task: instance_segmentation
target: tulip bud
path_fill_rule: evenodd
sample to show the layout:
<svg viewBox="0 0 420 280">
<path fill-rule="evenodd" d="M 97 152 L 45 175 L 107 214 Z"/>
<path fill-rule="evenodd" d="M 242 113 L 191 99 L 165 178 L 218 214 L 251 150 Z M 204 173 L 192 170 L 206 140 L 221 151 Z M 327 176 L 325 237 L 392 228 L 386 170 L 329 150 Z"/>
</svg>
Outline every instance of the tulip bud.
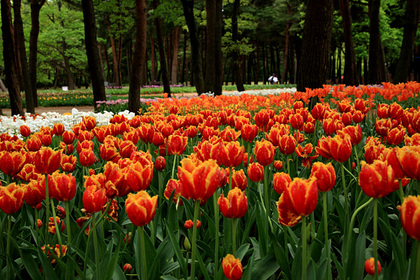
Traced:
<svg viewBox="0 0 420 280">
<path fill-rule="evenodd" d="M 191 244 L 188 238 L 186 236 L 184 239 L 184 248 L 186 251 L 190 251 L 191 249 Z"/>
</svg>

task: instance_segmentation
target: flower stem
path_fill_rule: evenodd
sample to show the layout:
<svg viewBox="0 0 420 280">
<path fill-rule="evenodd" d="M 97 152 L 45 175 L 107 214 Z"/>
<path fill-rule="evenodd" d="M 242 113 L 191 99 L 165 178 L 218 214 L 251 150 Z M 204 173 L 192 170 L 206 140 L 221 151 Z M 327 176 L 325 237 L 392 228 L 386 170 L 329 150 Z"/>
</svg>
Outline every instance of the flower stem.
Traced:
<svg viewBox="0 0 420 280">
<path fill-rule="evenodd" d="M 377 202 L 378 204 L 377 198 L 374 198 L 374 205 L 373 222 L 374 246 L 374 262 L 375 272 L 374 279 L 377 280 L 378 278 L 378 265 L 377 261 L 378 261 L 377 242 L 377 221 L 378 217 L 377 208 Z"/>
<path fill-rule="evenodd" d="M 302 280 L 306 280 L 306 260 L 307 248 L 306 250 L 307 241 L 306 222 L 306 216 L 302 216 Z"/>
<path fill-rule="evenodd" d="M 191 265 L 191 275 L 190 279 L 193 280 L 195 279 L 195 268 L 196 250 L 197 228 L 197 221 L 199 213 L 199 208 L 200 204 L 199 200 L 197 200 L 195 201 L 194 210 L 194 220 L 193 229 L 192 246 Z"/>
<path fill-rule="evenodd" d="M 147 273 L 146 256 L 145 245 L 144 230 L 143 226 L 139 226 L 138 229 L 139 232 L 138 237 L 139 241 L 138 244 L 140 248 L 138 248 L 138 252 L 140 253 L 140 260 L 142 268 L 141 271 L 141 278 L 139 279 L 147 279 Z"/>
<path fill-rule="evenodd" d="M 45 210 L 46 214 L 45 230 L 45 234 L 44 236 L 46 245 L 47 244 L 49 244 L 48 239 L 49 239 L 48 232 L 49 214 L 50 201 L 49 197 L 48 182 L 48 174 L 45 174 L 45 180 L 46 198 L 46 206 Z"/>
<path fill-rule="evenodd" d="M 236 218 L 232 218 L 232 250 L 234 257 L 236 253 L 236 224 L 237 220 Z"/>
<path fill-rule="evenodd" d="M 57 236 L 58 241 L 60 248 L 59 247 L 60 255 L 61 256 L 63 256 L 62 250 L 62 246 L 61 233 L 60 235 L 61 230 L 58 226 L 56 219 L 55 205 L 54 204 L 53 199 L 51 199 L 51 205 L 53 217 L 54 225 L 56 230 L 55 232 Z M 48 228 L 48 223 L 47 226 Z"/>
<path fill-rule="evenodd" d="M 94 245 L 95 257 L 95 265 L 96 275 L 97 279 L 100 279 L 99 271 L 99 254 L 98 241 L 96 229 L 96 224 L 95 220 L 97 215 L 97 213 L 94 213 L 91 219 L 92 225 L 92 229 Z"/>
<path fill-rule="evenodd" d="M 345 215 L 345 219 L 346 227 L 348 224 L 348 210 L 349 212 L 348 205 L 348 196 L 345 179 L 344 166 L 343 162 L 342 164 L 341 162 L 341 169 L 342 181 L 342 185 L 344 193 L 345 204 L 344 209 Z"/>
<path fill-rule="evenodd" d="M 327 192 L 323 192 L 323 206 L 324 226 L 324 230 L 325 242 L 325 246 L 327 262 L 327 266 L 328 270 L 327 279 L 330 279 L 330 272 L 331 268 L 329 264 L 330 262 L 330 253 L 328 237 L 328 217 L 327 198 Z"/>
<path fill-rule="evenodd" d="M 10 253 L 10 244 L 11 226 L 11 215 L 8 215 L 8 220 L 7 237 L 6 253 L 7 267 L 7 279 L 12 279 L 11 270 L 12 266 L 10 262 L 11 258 Z"/>
<path fill-rule="evenodd" d="M 71 241 L 71 234 L 70 217 L 70 206 L 69 201 L 67 201 L 65 202 L 66 208 L 66 218 L 67 236 L 67 240 L 68 248 L 70 247 Z"/>
<path fill-rule="evenodd" d="M 215 219 L 215 248 L 214 246 L 215 254 L 215 260 L 214 258 L 215 266 L 215 271 L 214 275 L 217 275 L 218 271 L 218 266 L 219 260 L 218 262 L 219 243 L 219 226 L 220 228 L 219 219 L 219 215 L 220 215 L 219 211 L 219 207 L 217 201 L 217 192 L 218 194 L 217 190 L 213 195 L 213 200 Z"/>
<path fill-rule="evenodd" d="M 416 267 L 415 278 L 416 280 L 420 279 L 420 241 L 418 240 L 417 239 L 416 246 L 417 247 L 416 250 L 417 251 L 416 258 Z"/>
<path fill-rule="evenodd" d="M 264 192 L 264 202 L 266 210 L 267 215 L 270 215 L 270 198 L 268 192 L 268 165 L 266 166 L 264 166 Z"/>
<path fill-rule="evenodd" d="M 162 202 L 163 193 L 162 191 L 163 187 L 163 183 L 161 171 L 158 171 L 158 186 L 159 194 L 158 192 L 159 205 L 163 205 L 161 204 Z"/>
<path fill-rule="evenodd" d="M 36 245 L 40 246 L 39 245 L 39 235 L 38 218 L 38 211 L 36 207 L 34 208 L 34 212 L 35 228 L 36 233 L 35 237 L 36 241 L 35 239 Z"/>
<path fill-rule="evenodd" d="M 171 179 L 176 179 L 174 178 L 175 172 L 175 168 L 177 160 L 177 154 L 174 154 L 173 168 L 172 169 Z"/>
</svg>

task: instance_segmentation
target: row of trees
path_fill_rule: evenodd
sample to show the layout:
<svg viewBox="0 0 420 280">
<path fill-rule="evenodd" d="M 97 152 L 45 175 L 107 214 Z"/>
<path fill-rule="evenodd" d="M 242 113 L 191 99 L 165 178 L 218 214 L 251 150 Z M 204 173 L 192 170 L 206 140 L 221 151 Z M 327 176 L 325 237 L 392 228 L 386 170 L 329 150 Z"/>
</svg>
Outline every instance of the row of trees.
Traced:
<svg viewBox="0 0 420 280">
<path fill-rule="evenodd" d="M 243 84 L 267 80 L 272 73 L 277 73 L 282 83 L 296 83 L 299 90 L 319 87 L 328 81 L 356 85 L 362 82 L 376 84 L 388 80 L 391 73 L 394 82 L 406 81 L 413 70 L 413 56 L 420 56 L 416 42 L 420 10 L 420 1 L 376 0 L 199 0 L 110 0 L 106 1 L 92 0 L 31 0 L 26 2 L 1 0 L 3 52 L 5 83 L 9 93 L 13 114 L 23 114 L 22 101 L 18 93 L 23 90 L 25 95 L 27 111 L 32 113 L 37 105 L 37 87 L 67 85 L 70 90 L 82 85 L 93 86 L 95 101 L 105 99 L 104 80 L 116 87 L 129 82 L 129 108 L 134 112 L 139 109 L 139 86 L 159 81 L 164 87 L 164 91 L 170 93 L 169 84 L 188 83 L 195 85 L 198 93 L 211 91 L 221 95 L 223 82 L 234 82 L 239 90 L 244 90 Z"/>
</svg>

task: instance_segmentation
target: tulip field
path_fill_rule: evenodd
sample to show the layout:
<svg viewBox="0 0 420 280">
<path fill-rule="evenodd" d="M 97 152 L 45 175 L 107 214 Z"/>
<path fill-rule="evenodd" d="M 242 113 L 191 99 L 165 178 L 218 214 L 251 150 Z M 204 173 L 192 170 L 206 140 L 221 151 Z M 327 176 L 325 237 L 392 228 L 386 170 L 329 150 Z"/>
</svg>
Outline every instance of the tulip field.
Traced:
<svg viewBox="0 0 420 280">
<path fill-rule="evenodd" d="M 253 280 L 276 279 L 384 279 L 420 280 L 420 84 L 416 82 L 395 85 L 390 83 L 374 86 L 347 87 L 340 85 L 300 92 L 263 95 L 204 96 L 188 99 L 163 99 L 147 102 L 147 109 L 137 114 L 85 114 L 69 126 L 71 115 L 52 117 L 46 126 L 48 115 L 0 117 L 0 127 L 16 127 L 0 134 L 0 277 L 6 279 L 241 279 Z M 307 106 L 311 97 L 320 101 L 310 110 Z"/>
</svg>

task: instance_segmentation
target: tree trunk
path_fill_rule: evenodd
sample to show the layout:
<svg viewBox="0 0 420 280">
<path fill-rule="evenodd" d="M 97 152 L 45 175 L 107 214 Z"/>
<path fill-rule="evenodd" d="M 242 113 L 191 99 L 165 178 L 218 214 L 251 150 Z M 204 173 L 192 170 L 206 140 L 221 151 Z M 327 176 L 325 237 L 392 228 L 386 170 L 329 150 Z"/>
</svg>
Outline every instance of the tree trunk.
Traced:
<svg viewBox="0 0 420 280">
<path fill-rule="evenodd" d="M 236 83 L 237 91 L 241 92 L 245 90 L 243 83 L 241 64 L 239 61 L 239 51 L 236 47 L 232 52 L 231 57 L 232 57 L 234 82 Z M 238 45 L 240 44 L 239 40 L 238 27 L 238 17 L 240 6 L 240 0 L 235 0 L 233 5 L 232 20 L 232 41 L 234 45 Z"/>
<path fill-rule="evenodd" d="M 308 0 L 307 4 L 302 43 L 301 55 L 299 60 L 299 64 L 297 74 L 297 91 L 305 91 L 305 88 L 320 88 L 326 81 L 328 73 L 328 59 L 330 50 L 332 31 L 333 7 L 333 0 Z M 318 101 L 314 99 L 311 100 L 310 109 Z"/>
<path fill-rule="evenodd" d="M 162 35 L 160 18 L 156 16 L 154 18 L 155 27 L 156 31 L 156 35 L 158 43 L 159 58 L 160 62 L 162 76 L 163 88 L 164 92 L 168 94 L 168 96 L 171 96 L 170 85 L 168 74 L 167 65 L 166 61 Z M 153 3 L 153 7 L 155 10 L 158 6 L 158 0 L 154 0 Z"/>
<path fill-rule="evenodd" d="M 254 84 L 258 84 L 259 76 L 259 69 L 260 65 L 259 60 L 260 55 L 259 52 L 259 44 L 257 40 L 256 45 L 256 63 L 254 67 Z"/>
<path fill-rule="evenodd" d="M 191 56 L 192 66 L 191 73 L 193 74 L 194 80 L 193 82 L 196 87 L 197 93 L 201 94 L 205 92 L 205 85 L 202 66 L 203 65 L 202 60 L 202 53 L 198 36 L 194 14 L 194 0 L 181 0 L 183 8 L 184 14 L 188 27 L 190 35 L 191 51 Z"/>
<path fill-rule="evenodd" d="M 102 69 L 99 56 L 97 38 L 97 32 L 93 2 L 92 0 L 82 0 L 82 6 L 84 18 L 85 34 L 85 43 L 88 62 L 89 71 L 92 82 L 93 91 L 94 99 L 94 107 L 96 107 L 97 102 L 106 100 L 106 97 Z"/>
<path fill-rule="evenodd" d="M 105 43 L 104 48 L 104 55 L 107 68 L 107 72 L 105 80 L 107 81 L 111 81 L 111 78 L 110 67 L 108 54 L 107 47 L 107 43 Z M 105 76 L 105 73 L 104 74 Z"/>
<path fill-rule="evenodd" d="M 369 20 L 370 24 L 369 29 L 370 33 L 369 48 L 369 84 L 379 84 L 388 81 L 388 78 L 386 74 L 386 69 L 384 53 L 382 45 L 381 37 L 379 27 L 379 20 L 380 0 L 369 0 Z"/>
<path fill-rule="evenodd" d="M 186 64 L 186 59 L 187 41 L 187 33 L 184 29 L 184 36 L 183 57 L 183 63 L 181 75 L 181 80 L 183 84 L 186 84 L 185 75 L 187 65 Z"/>
<path fill-rule="evenodd" d="M 176 27 L 174 28 L 173 41 L 173 54 L 171 72 L 171 83 L 174 85 L 178 84 L 178 56 L 181 31 L 181 27 Z"/>
<path fill-rule="evenodd" d="M 207 48 L 206 57 L 206 66 L 205 87 L 205 91 L 209 91 L 215 93 L 215 95 L 222 95 L 222 85 L 223 81 L 222 72 L 222 46 L 221 42 L 222 32 L 222 0 L 206 0 L 207 24 L 207 39 L 206 44 Z"/>
<path fill-rule="evenodd" d="M 290 24 L 290 20 L 287 20 L 286 22 L 285 37 L 285 48 L 283 62 L 283 69 L 281 78 L 281 82 L 284 84 L 287 83 L 287 74 L 288 64 L 289 46 L 289 34 Z M 290 5 L 291 4 L 287 3 L 287 16 L 291 15 L 290 14 Z"/>
<path fill-rule="evenodd" d="M 24 36 L 23 25 L 21 14 L 21 0 L 15 0 L 13 4 L 14 13 L 15 19 L 15 34 L 16 34 L 15 38 L 17 39 L 16 43 L 18 47 L 19 54 L 23 79 L 23 83 L 25 91 L 26 107 L 26 111 L 30 113 L 35 113 L 35 109 L 33 97 L 31 89 L 31 85 L 28 67 L 26 52 Z"/>
<path fill-rule="evenodd" d="M 265 44 L 263 42 L 262 44 L 262 48 L 263 64 L 263 83 L 266 84 L 267 82 L 268 77 L 267 72 L 268 72 L 267 65 L 267 60 Z"/>
<path fill-rule="evenodd" d="M 16 63 L 15 58 L 16 58 L 15 54 L 12 22 L 11 7 L 10 0 L 1 0 L 1 17 L 2 25 L 3 47 L 3 53 L 5 72 L 6 80 L 5 80 L 9 93 L 9 97 L 11 108 L 11 115 L 24 115 L 22 100 L 20 93 L 19 83 L 17 73 Z"/>
<path fill-rule="evenodd" d="M 107 27 L 110 39 L 111 47 L 112 51 L 113 65 L 113 83 L 117 84 L 115 85 L 120 85 L 118 69 L 119 69 L 118 62 L 118 55 L 114 38 L 111 33 L 111 25 L 109 17 L 109 14 L 107 17 Z"/>
<path fill-rule="evenodd" d="M 151 34 L 150 37 L 150 41 L 151 57 L 151 61 L 152 67 L 151 71 L 152 75 L 151 79 L 154 84 L 157 78 L 156 76 L 157 72 L 157 61 L 155 48 L 155 44 L 153 36 L 153 34 Z"/>
<path fill-rule="evenodd" d="M 0 78 L 0 90 L 3 92 L 8 92 L 8 91 L 4 84 L 2 80 Z"/>
<path fill-rule="evenodd" d="M 394 79 L 393 80 L 394 83 L 398 83 L 405 82 L 409 80 L 409 74 L 414 43 L 419 22 L 420 14 L 420 1 L 416 0 L 407 0 L 406 4 L 405 17 L 404 32 L 402 44 L 399 58 Z"/>
<path fill-rule="evenodd" d="M 360 82 L 357 75 L 356 62 L 354 46 L 352 36 L 352 22 L 349 4 L 349 0 L 343 0 L 339 1 L 341 14 L 343 21 L 344 38 L 345 44 L 345 57 L 344 80 L 345 85 L 358 85 Z"/>
<path fill-rule="evenodd" d="M 136 38 L 135 47 L 133 55 L 133 61 L 130 76 L 129 99 L 128 108 L 130 112 L 139 113 L 140 105 L 140 85 L 141 87 L 140 79 L 143 73 L 146 56 L 147 30 L 146 5 L 146 0 L 140 0 L 136 2 Z"/>
</svg>

